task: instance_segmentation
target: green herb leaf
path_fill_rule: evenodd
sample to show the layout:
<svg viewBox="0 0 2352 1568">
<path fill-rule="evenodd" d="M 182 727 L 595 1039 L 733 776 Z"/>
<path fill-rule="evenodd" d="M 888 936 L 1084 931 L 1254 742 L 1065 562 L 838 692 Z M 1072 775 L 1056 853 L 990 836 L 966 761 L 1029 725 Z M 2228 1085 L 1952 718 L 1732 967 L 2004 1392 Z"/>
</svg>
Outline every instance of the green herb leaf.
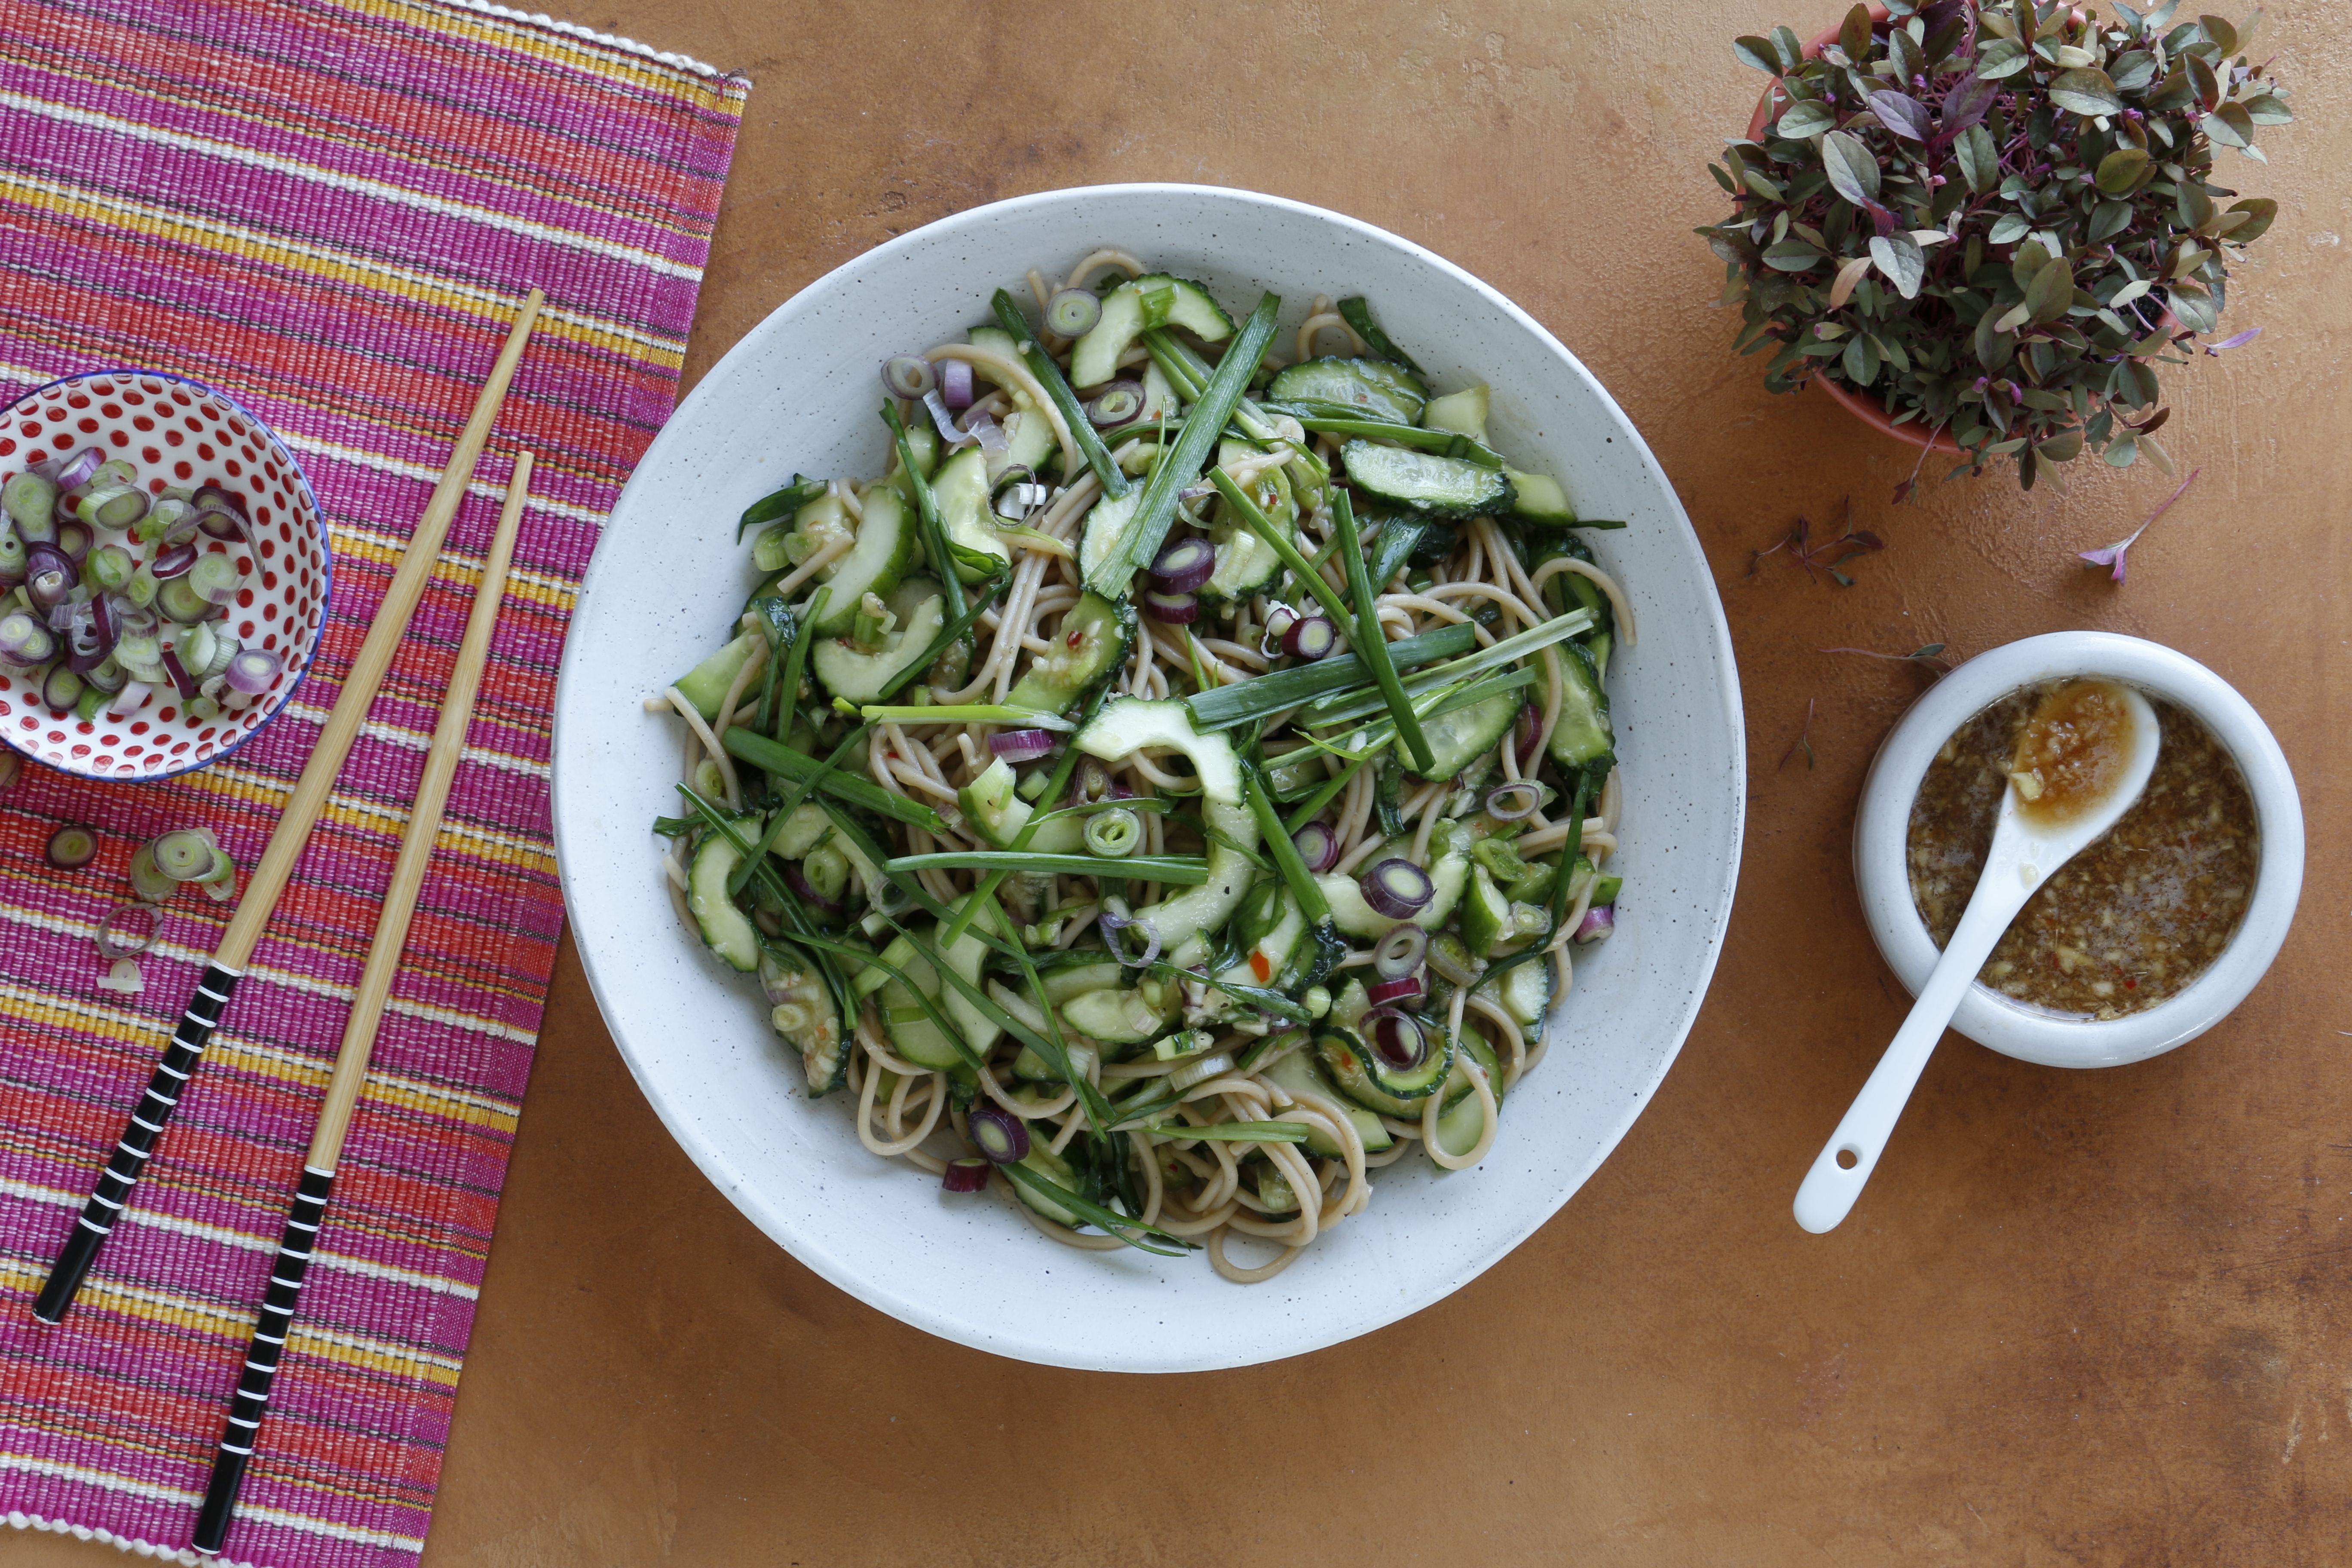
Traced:
<svg viewBox="0 0 2352 1568">
<path fill-rule="evenodd" d="M 1916 298 L 1925 275 L 1927 258 L 1920 246 L 1906 234 L 1899 230 L 1890 235 L 1872 237 L 1869 247 L 1872 258 L 1878 270 L 1895 284 L 1900 296 L 1906 300 Z"/>
<path fill-rule="evenodd" d="M 1822 163 L 1832 189 L 1858 207 L 1874 202 L 1880 191 L 1880 172 L 1877 161 L 1865 143 L 1850 132 L 1841 131 L 1827 133 L 1822 142 Z"/>
<path fill-rule="evenodd" d="M 1206 861 L 1188 857 L 1134 856 L 1114 860 L 1097 857 L 1007 850 L 945 851 L 896 858 L 885 863 L 883 868 L 896 874 L 911 874 L 927 869 L 968 869 L 1015 871 L 1095 878 L 1112 873 L 1128 879 L 1191 886 L 1206 883 Z"/>
<path fill-rule="evenodd" d="M 2111 79 L 2104 71 L 2093 67 L 2080 67 L 2062 72 L 2048 84 L 2047 91 L 2051 100 L 2064 110 L 2089 118 L 2120 114 L 2125 106 Z"/>
<path fill-rule="evenodd" d="M 2096 187 L 2108 195 L 2122 195 L 2131 192 L 2149 166 L 2149 154 L 2143 149 L 2126 146 L 2109 153 L 2099 163 L 2095 176 Z"/>
<path fill-rule="evenodd" d="M 1805 140 L 1831 130 L 1836 125 L 1836 117 L 1833 111 L 1822 104 L 1810 100 L 1801 100 L 1790 106 L 1775 126 L 1776 133 L 1785 139 L 1795 141 Z"/>
</svg>

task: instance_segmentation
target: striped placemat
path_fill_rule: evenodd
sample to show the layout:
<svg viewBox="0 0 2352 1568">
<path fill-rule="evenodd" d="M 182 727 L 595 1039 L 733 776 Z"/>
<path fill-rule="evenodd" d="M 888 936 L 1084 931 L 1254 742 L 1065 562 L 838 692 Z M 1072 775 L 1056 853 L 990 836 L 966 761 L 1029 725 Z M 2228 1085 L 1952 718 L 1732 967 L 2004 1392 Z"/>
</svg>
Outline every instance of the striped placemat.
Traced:
<svg viewBox="0 0 2352 1568">
<path fill-rule="evenodd" d="M 574 594 L 607 508 L 671 406 L 747 82 L 685 59 L 491 6 L 377 0 L 16 0 L 0 7 L 0 406 L 61 374 L 117 365 L 174 371 L 224 389 L 271 424 L 300 461 L 331 522 L 335 599 L 316 674 L 258 740 L 216 767 L 162 784 L 93 784 L 28 764 L 0 805 L 0 1517 L 180 1555 L 394 855 L 514 447 L 535 448 L 540 465 L 489 672 L 327 1225 L 226 1558 L 279 1568 L 407 1564 L 420 1552 L 562 914 L 549 842 L 549 739 L 556 668 Z M 523 291 L 536 282 L 549 302 L 446 554 L 303 863 L 131 1211 L 63 1328 L 37 1328 L 27 1306 L 220 929 L 224 910 L 192 893 L 173 905 L 142 996 L 100 992 L 92 928 L 124 896 L 130 850 L 165 828 L 207 825 L 250 867 L 298 772 Z M 80 871 L 48 869 L 41 847 L 60 823 L 96 827 L 104 850 Z"/>
</svg>

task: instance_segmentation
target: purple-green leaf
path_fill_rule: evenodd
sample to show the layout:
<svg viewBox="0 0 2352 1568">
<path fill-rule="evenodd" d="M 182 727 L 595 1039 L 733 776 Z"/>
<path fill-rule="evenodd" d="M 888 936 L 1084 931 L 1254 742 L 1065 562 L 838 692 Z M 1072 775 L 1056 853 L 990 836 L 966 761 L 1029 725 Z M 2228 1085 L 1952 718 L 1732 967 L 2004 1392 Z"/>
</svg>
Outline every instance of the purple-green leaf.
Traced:
<svg viewBox="0 0 2352 1568">
<path fill-rule="evenodd" d="M 1883 124 L 1897 135 L 1924 143 L 1933 132 L 1933 121 L 1925 106 L 1907 94 L 1895 90 L 1877 90 L 1869 95 L 1869 104 Z"/>
</svg>

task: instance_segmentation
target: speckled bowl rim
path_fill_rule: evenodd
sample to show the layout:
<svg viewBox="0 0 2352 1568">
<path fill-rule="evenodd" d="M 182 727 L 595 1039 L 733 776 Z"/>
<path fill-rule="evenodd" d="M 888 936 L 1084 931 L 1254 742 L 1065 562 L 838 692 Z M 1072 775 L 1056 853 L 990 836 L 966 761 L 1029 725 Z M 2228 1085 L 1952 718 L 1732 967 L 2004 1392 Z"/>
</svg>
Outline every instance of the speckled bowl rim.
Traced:
<svg viewBox="0 0 2352 1568">
<path fill-rule="evenodd" d="M 308 522 L 317 532 L 320 561 L 320 611 L 317 628 L 304 649 L 293 679 L 271 700 L 258 721 L 240 737 L 197 760 L 166 771 L 122 776 L 60 764 L 19 746 L 12 731 L 0 726 L 0 737 L 28 763 L 106 784 L 146 784 L 178 777 L 225 761 L 262 734 L 289 706 L 313 669 L 332 612 L 334 553 L 325 514 L 296 454 L 269 424 L 228 392 L 179 373 L 122 366 L 97 368 L 58 378 L 16 395 L 5 406 L 11 408 L 54 389 L 110 376 L 160 379 L 220 401 L 247 420 L 285 459 L 294 476 Z"/>
<path fill-rule="evenodd" d="M 2300 896 L 2305 852 L 2304 819 L 2292 772 L 2271 731 L 2243 696 L 2207 668 L 2177 650 L 2147 640 L 2108 633 L 2068 631 L 2021 639 L 1972 658 L 1923 694 L 1886 737 L 1865 780 L 1853 839 L 1856 886 L 1876 947 L 1906 987 L 1916 994 L 1940 956 L 1911 898 L 1905 851 L 1910 806 L 1937 750 L 1967 720 L 2011 691 L 2039 681 L 2081 676 L 2108 676 L 2178 703 L 2206 723 L 2243 773 L 2255 807 L 2261 855 L 2253 893 L 2241 929 L 2210 968 L 2175 997 L 2144 1012 L 2107 1021 L 2067 1017 L 2027 1005 L 1978 983 L 1965 995 L 1951 1026 L 1983 1046 L 2022 1060 L 2063 1068 L 2113 1067 L 2147 1059 L 2195 1039 L 2235 1009 L 2264 974 L 2284 942 Z"/>
</svg>

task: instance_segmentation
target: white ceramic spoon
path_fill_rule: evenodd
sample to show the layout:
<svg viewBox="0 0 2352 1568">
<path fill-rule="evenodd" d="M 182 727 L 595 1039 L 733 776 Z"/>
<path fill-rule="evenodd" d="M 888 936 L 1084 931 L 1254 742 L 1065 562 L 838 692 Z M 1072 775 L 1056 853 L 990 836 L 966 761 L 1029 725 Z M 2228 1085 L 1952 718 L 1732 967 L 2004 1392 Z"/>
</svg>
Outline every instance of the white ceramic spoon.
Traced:
<svg viewBox="0 0 2352 1568">
<path fill-rule="evenodd" d="M 2116 682 L 2074 682 L 2049 700 L 2053 703 L 2085 688 L 2103 688 L 2119 695 L 2129 722 L 2126 733 L 2112 738 L 2116 753 L 2096 791 L 2062 802 L 2024 803 L 2015 782 L 2005 789 L 1989 855 L 1968 907 L 1896 1036 L 1800 1186 L 1793 1207 L 1800 1226 L 1814 1234 L 1828 1232 L 1843 1221 L 1865 1185 L 1930 1055 L 1969 985 L 2028 899 L 2047 878 L 2107 830 L 2140 797 L 2157 760 L 2160 732 L 2155 714 L 2143 695 Z M 2028 726 L 2042 724 L 2047 701 Z"/>
</svg>

